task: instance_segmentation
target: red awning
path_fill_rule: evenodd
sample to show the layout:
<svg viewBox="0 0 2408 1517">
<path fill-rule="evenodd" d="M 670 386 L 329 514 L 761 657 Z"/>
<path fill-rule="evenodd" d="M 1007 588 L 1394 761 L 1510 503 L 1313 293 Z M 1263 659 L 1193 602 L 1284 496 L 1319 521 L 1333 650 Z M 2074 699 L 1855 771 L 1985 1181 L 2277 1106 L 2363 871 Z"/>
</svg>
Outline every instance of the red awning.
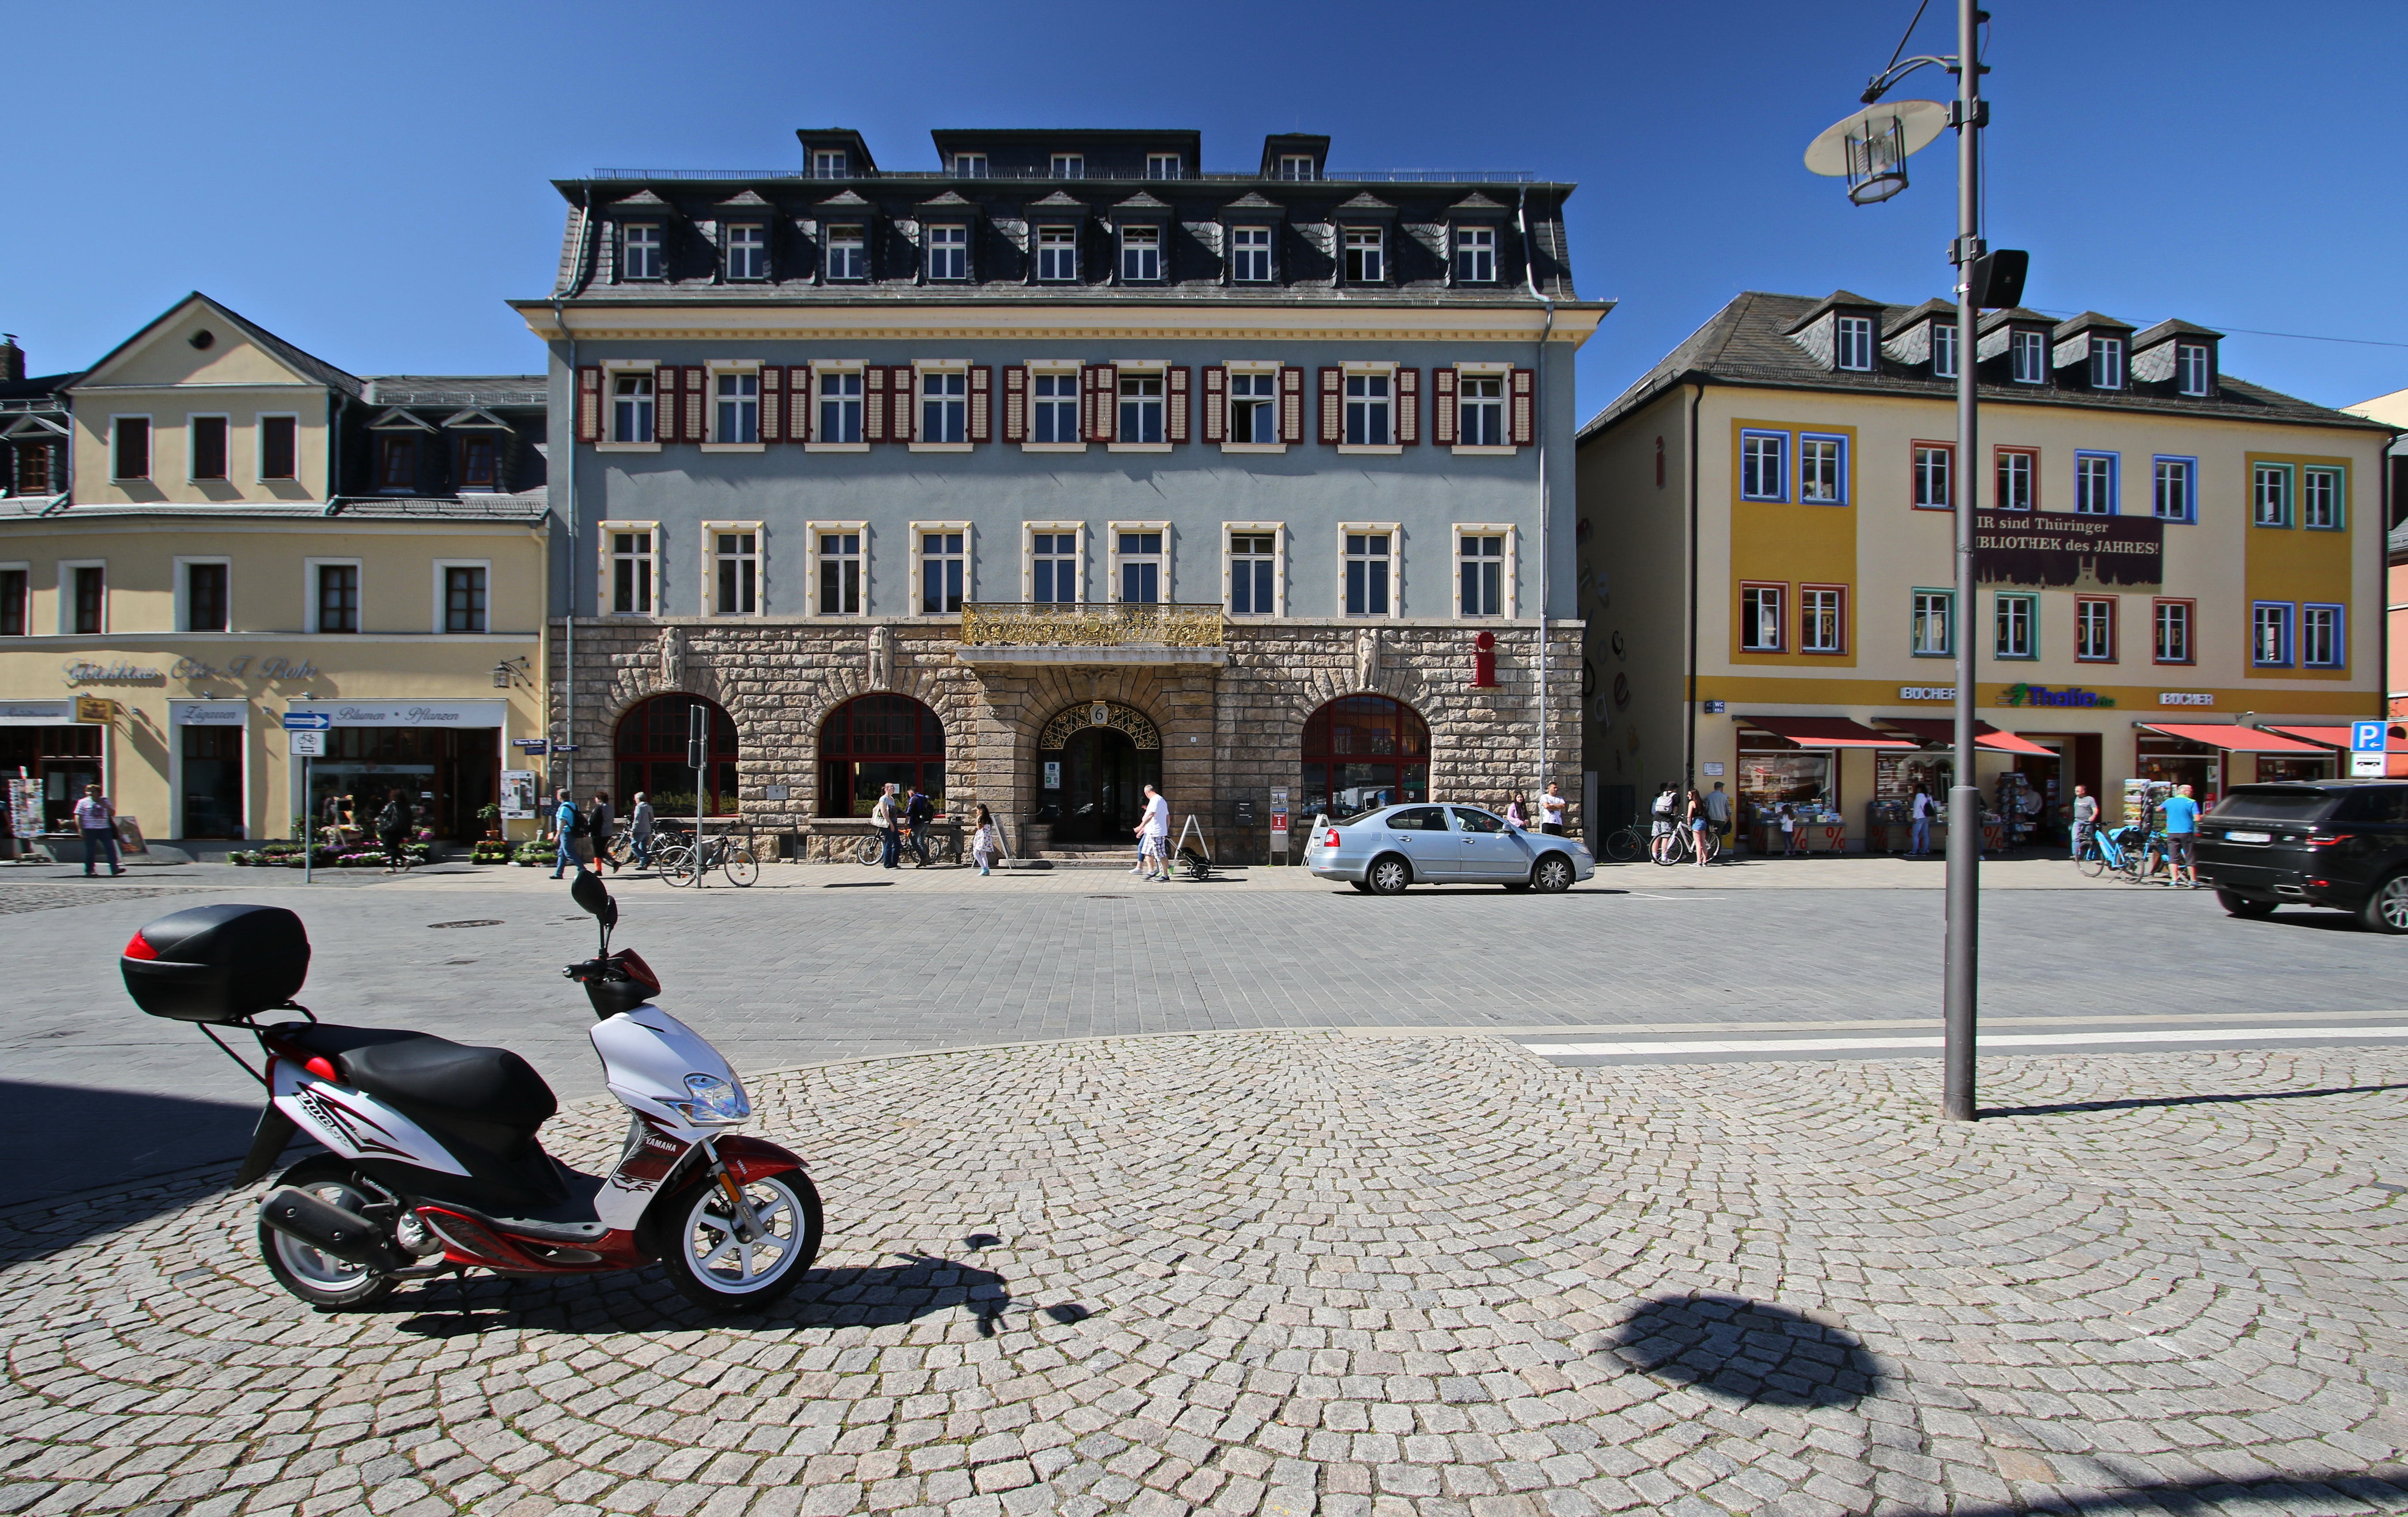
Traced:
<svg viewBox="0 0 2408 1517">
<path fill-rule="evenodd" d="M 1802 748 L 1832 750 L 1899 750 L 1917 746 L 1845 718 L 1800 716 L 1747 716 L 1739 717 L 1740 723 L 1787 740 Z"/>
<path fill-rule="evenodd" d="M 2237 752 L 2298 754 L 2322 757 L 2329 755 L 2330 749 L 2264 730 L 2238 724 L 2138 723 L 2142 730 Z"/>
<path fill-rule="evenodd" d="M 2344 725 L 2285 725 L 2272 726 L 2268 730 L 2345 751 L 2352 748 L 2352 728 Z M 2408 753 L 2408 729 L 2398 723 L 2388 723 L 2386 730 L 2386 751 L 2392 753 Z"/>
<path fill-rule="evenodd" d="M 2057 751 L 1977 720 L 1975 740 L 1978 747 L 2012 753 L 2057 757 Z M 1927 743 L 1949 743 L 1954 741 L 1954 723 L 1950 721 L 1928 718 L 1898 718 L 1882 717 L 1874 719 L 1884 726 L 1911 735 Z"/>
</svg>

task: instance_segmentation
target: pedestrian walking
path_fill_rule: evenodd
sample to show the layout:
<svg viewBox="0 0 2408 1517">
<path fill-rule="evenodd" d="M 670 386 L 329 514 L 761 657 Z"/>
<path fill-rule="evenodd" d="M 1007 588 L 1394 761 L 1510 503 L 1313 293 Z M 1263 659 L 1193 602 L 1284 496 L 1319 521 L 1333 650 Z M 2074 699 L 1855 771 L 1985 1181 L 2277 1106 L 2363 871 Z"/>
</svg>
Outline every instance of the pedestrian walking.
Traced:
<svg viewBox="0 0 2408 1517">
<path fill-rule="evenodd" d="M 2086 785 L 2075 784 L 2072 807 L 2072 831 L 2071 856 L 2077 860 L 2081 858 L 2096 829 L 2099 809 L 2098 799 L 2089 794 Z"/>
<path fill-rule="evenodd" d="M 1923 784 L 1917 783 L 1910 802 L 1910 856 L 1929 857 L 1930 824 L 1935 808 L 1930 796 Z"/>
<path fill-rule="evenodd" d="M 1167 799 L 1149 782 L 1143 788 L 1145 799 L 1141 820 L 1136 829 L 1140 849 L 1140 867 L 1131 872 L 1140 874 L 1147 880 L 1169 882 L 1172 877 L 1167 857 L 1168 836 L 1169 808 Z"/>
<path fill-rule="evenodd" d="M 2164 803 L 2163 812 L 2169 870 L 2168 885 L 2172 888 L 2200 888 L 2196 870 L 2195 845 L 2200 809 L 2189 784 L 2183 784 Z"/>
<path fill-rule="evenodd" d="M 871 826 L 880 831 L 882 845 L 882 867 L 888 870 L 898 869 L 902 819 L 896 783 L 887 782 L 872 807 L 869 818 Z"/>
<path fill-rule="evenodd" d="M 579 832 L 585 824 L 566 788 L 562 788 L 555 791 L 555 808 L 553 818 L 556 844 L 554 880 L 563 878 L 565 871 L 572 867 L 583 870 L 584 861 L 579 851 Z"/>
<path fill-rule="evenodd" d="M 652 839 L 656 823 L 654 811 L 645 792 L 637 792 L 634 797 L 634 805 L 630 816 L 630 833 L 634 852 L 634 861 L 638 868 L 649 867 L 651 861 Z"/>
<path fill-rule="evenodd" d="M 122 875 L 114 823 L 114 808 L 103 795 L 99 785 L 91 783 L 74 808 L 74 814 L 83 846 L 85 876 L 94 878 L 96 862 L 106 857 L 111 877 Z"/>
<path fill-rule="evenodd" d="M 383 872 L 393 872 L 401 866 L 408 835 L 410 814 L 405 792 L 399 788 L 391 788 L 385 804 L 376 817 L 377 837 L 388 859 Z"/>
<path fill-rule="evenodd" d="M 1708 839 L 1713 823 L 1702 796 L 1693 786 L 1687 791 L 1684 816 L 1685 823 L 1690 830 L 1697 866 L 1701 868 L 1709 865 Z"/>
<path fill-rule="evenodd" d="M 1727 842 L 1731 830 L 1732 809 L 1730 796 L 1726 793 L 1723 781 L 1715 780 L 1705 798 L 1707 812 L 1718 839 Z"/>
<path fill-rule="evenodd" d="M 1539 802 L 1541 813 L 1541 830 L 1544 835 L 1565 836 L 1569 803 L 1561 794 L 1558 783 L 1550 781 Z"/>
<path fill-rule="evenodd" d="M 607 863 L 614 874 L 622 866 L 612 850 L 615 811 L 608 793 L 597 791 L 593 797 L 587 819 L 598 874 L 601 864 Z"/>
<path fill-rule="evenodd" d="M 935 808 L 931 799 L 915 785 L 910 789 L 904 809 L 904 817 L 908 827 L 910 843 L 917 861 L 914 868 L 925 869 L 931 863 L 928 842 L 929 833 L 935 815 Z"/>
<path fill-rule="evenodd" d="M 980 803 L 975 812 L 975 830 L 969 852 L 982 877 L 991 875 L 991 864 L 999 851 L 999 834 L 987 806 Z"/>
</svg>

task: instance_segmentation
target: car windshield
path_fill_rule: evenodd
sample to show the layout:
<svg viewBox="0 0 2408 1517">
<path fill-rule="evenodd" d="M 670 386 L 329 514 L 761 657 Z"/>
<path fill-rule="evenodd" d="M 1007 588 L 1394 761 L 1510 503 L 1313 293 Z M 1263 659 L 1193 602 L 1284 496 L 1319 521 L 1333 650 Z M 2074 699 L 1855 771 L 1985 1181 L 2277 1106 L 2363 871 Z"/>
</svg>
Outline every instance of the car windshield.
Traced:
<svg viewBox="0 0 2408 1517">
<path fill-rule="evenodd" d="M 2282 787 L 2241 787 L 2229 792 L 2209 814 L 2218 821 L 2310 822 L 2318 819 L 2340 799 L 2335 794 L 2320 790 Z"/>
</svg>

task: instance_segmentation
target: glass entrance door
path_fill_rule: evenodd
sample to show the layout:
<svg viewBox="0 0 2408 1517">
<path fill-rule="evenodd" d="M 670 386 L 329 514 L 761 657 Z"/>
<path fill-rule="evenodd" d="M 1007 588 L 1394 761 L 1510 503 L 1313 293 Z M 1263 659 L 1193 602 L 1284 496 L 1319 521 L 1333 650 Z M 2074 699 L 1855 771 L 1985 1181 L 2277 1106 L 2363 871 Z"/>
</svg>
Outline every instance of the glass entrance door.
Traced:
<svg viewBox="0 0 2408 1517">
<path fill-rule="evenodd" d="M 185 725 L 180 728 L 181 790 L 181 837 L 193 838 L 240 838 L 244 836 L 242 760 L 245 728 L 226 725 Z"/>
<path fill-rule="evenodd" d="M 1143 806 L 1142 785 L 1160 782 L 1160 751 L 1140 751 L 1126 734 L 1111 727 L 1088 726 L 1072 733 L 1058 754 L 1040 753 L 1040 806 L 1058 808 L 1057 839 L 1135 844 L 1134 832 Z M 1058 780 L 1058 789 L 1045 786 L 1047 780 Z"/>
</svg>

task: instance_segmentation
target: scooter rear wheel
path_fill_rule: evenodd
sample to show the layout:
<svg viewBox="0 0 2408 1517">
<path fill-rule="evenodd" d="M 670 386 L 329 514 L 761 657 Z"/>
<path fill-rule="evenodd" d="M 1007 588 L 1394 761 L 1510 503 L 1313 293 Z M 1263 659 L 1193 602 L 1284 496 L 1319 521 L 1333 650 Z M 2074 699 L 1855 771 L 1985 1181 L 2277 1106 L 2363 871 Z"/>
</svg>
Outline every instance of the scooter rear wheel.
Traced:
<svg viewBox="0 0 2408 1517">
<path fill-rule="evenodd" d="M 359 1307 L 379 1299 L 395 1289 L 395 1281 L 362 1266 L 338 1259 L 272 1228 L 264 1221 L 257 1225 L 263 1258 L 271 1275 L 290 1293 L 322 1310 Z M 298 1188 L 344 1209 L 359 1211 L 376 1199 L 362 1184 L 347 1163 L 334 1154 L 321 1154 L 295 1165 L 275 1181 L 275 1185 Z"/>
<path fill-rule="evenodd" d="M 738 1187 L 760 1235 L 749 1242 L 739 1238 L 732 1207 L 717 1177 L 707 1174 L 667 1200 L 661 1240 L 664 1264 L 674 1287 L 691 1302 L 716 1310 L 752 1310 L 780 1299 L 794 1289 L 810 1267 L 821 1245 L 823 1224 L 820 1198 L 807 1174 L 797 1168 L 752 1179 Z"/>
</svg>

